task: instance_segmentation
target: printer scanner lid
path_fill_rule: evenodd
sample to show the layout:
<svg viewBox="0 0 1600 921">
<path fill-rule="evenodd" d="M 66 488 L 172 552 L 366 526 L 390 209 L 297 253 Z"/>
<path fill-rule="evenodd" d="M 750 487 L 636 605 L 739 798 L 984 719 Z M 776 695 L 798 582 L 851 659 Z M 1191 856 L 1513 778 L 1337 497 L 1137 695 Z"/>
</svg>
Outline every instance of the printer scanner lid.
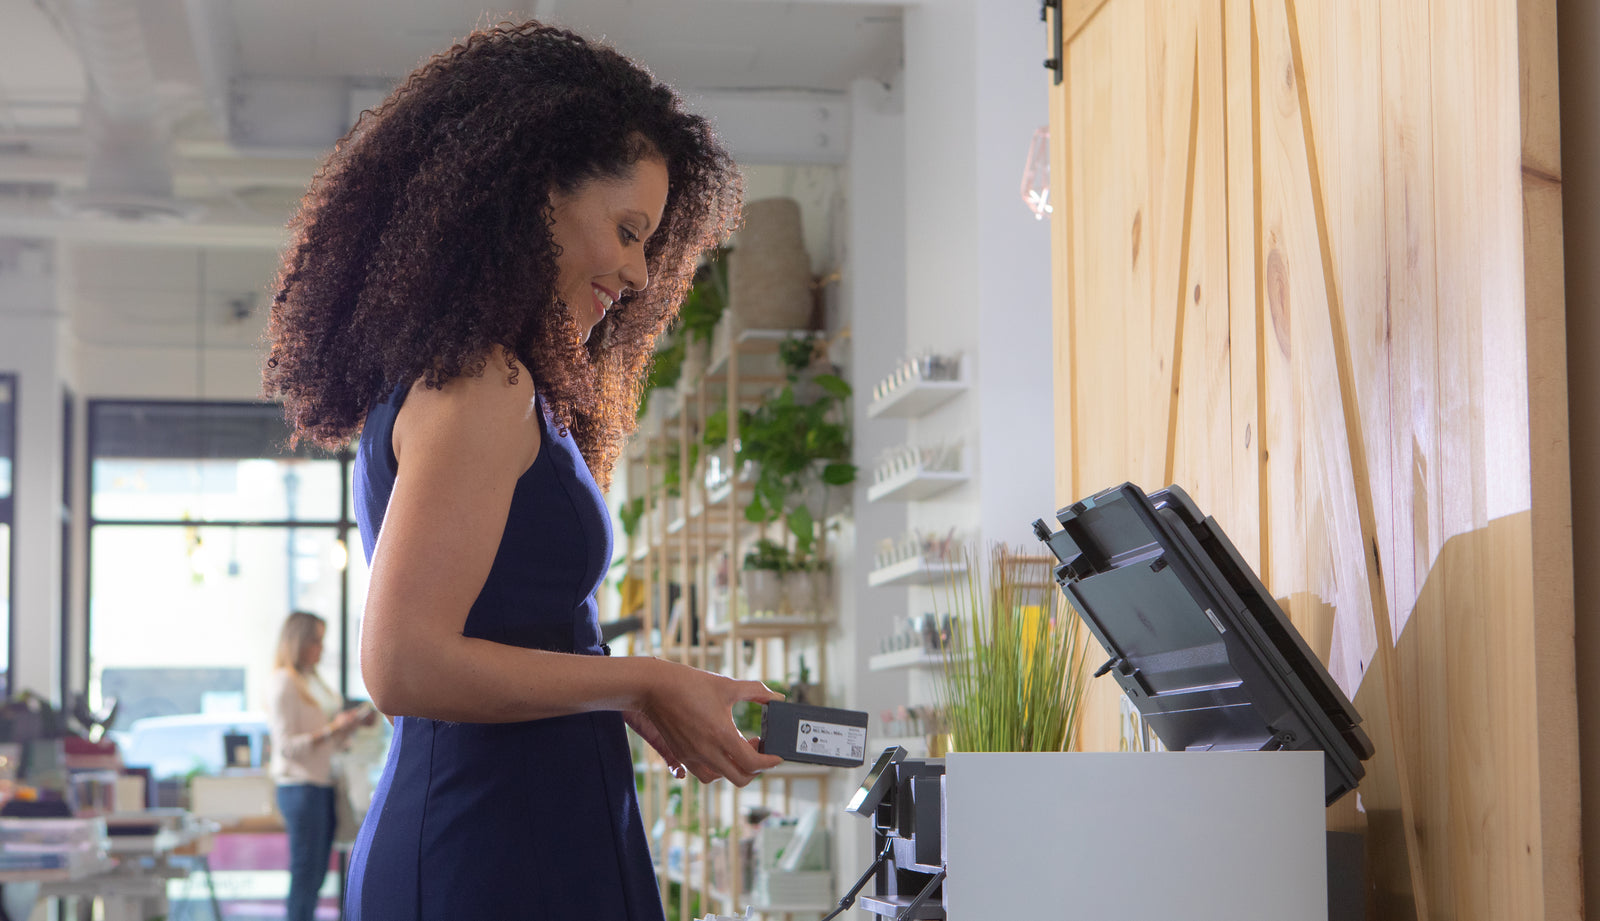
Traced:
<svg viewBox="0 0 1600 921">
<path fill-rule="evenodd" d="M 1110 657 L 1098 674 L 1110 672 L 1168 750 L 1322 750 L 1326 756 L 1326 802 L 1331 803 L 1358 784 L 1373 750 L 1357 711 L 1217 524 L 1176 485 L 1149 495 L 1130 483 L 1092 495 L 1057 512 L 1059 532 L 1040 519 L 1033 527 L 1059 562 L 1054 571 L 1056 581 Z"/>
</svg>

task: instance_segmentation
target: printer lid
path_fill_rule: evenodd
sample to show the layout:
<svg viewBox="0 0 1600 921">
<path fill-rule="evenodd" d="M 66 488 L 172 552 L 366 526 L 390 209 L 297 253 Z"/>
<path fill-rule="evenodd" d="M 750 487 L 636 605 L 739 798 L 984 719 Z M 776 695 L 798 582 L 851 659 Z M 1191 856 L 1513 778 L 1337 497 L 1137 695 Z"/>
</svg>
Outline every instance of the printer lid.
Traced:
<svg viewBox="0 0 1600 921">
<path fill-rule="evenodd" d="M 1169 750 L 1322 750 L 1326 755 L 1326 802 L 1331 803 L 1358 784 L 1374 749 L 1359 725 L 1362 718 L 1214 520 L 1204 515 L 1177 485 L 1149 495 L 1130 483 L 1092 495 L 1057 512 L 1058 532 L 1042 520 L 1034 523 L 1035 532 L 1056 557 L 1055 580 L 1111 658 L 1097 674 L 1111 673 L 1154 732 Z"/>
</svg>

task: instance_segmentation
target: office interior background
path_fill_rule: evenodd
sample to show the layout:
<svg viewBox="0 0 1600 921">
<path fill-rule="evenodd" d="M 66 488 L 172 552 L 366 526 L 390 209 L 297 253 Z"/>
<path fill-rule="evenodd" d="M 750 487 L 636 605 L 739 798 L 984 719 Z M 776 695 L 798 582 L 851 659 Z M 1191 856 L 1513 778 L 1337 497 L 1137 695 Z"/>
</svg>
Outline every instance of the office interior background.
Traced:
<svg viewBox="0 0 1600 921">
<path fill-rule="evenodd" d="M 604 39 L 650 68 L 711 119 L 746 174 L 746 199 L 794 198 L 818 295 L 813 325 L 855 393 L 847 408 L 858 480 L 836 497 L 827 538 L 832 569 L 823 628 L 761 653 L 765 677 L 796 684 L 803 655 L 829 703 L 869 712 L 875 736 L 912 738 L 905 724 L 935 701 L 932 669 L 874 667 L 874 657 L 936 603 L 931 585 L 883 577 L 885 549 L 940 539 L 1030 545 L 1030 522 L 1079 497 L 1084 454 L 1123 458 L 1148 446 L 1072 437 L 1094 414 L 1074 369 L 1110 371 L 1068 342 L 1068 317 L 1121 317 L 1123 302 L 1068 303 L 1073 273 L 1094 274 L 1063 254 L 1062 221 L 1088 236 L 1171 262 L 1182 238 L 1166 225 L 1063 216 L 1090 179 L 1083 164 L 1120 156 L 1090 133 L 1071 136 L 1078 160 L 1061 159 L 1062 98 L 1042 62 L 1055 51 L 1038 3 L 1021 0 L 541 0 L 502 10 L 456 0 L 0 0 L 0 606 L 7 693 L 120 705 L 117 730 L 146 719 L 162 773 L 182 777 L 197 769 L 183 726 L 205 741 L 259 713 L 276 630 L 288 610 L 311 609 L 331 623 L 323 671 L 347 697 L 364 696 L 356 652 L 367 570 L 354 530 L 348 457 L 284 449 L 281 417 L 260 395 L 261 340 L 285 226 L 324 152 L 407 71 L 477 26 L 531 16 Z M 1560 918 L 1600 893 L 1600 871 L 1580 858 L 1600 837 L 1583 797 L 1600 774 L 1600 632 L 1590 624 L 1596 585 L 1600 380 L 1588 356 L 1600 339 L 1593 303 L 1600 290 L 1599 230 L 1600 14 L 1580 0 L 1474 0 L 1458 9 L 1482 55 L 1483 84 L 1520 101 L 1553 157 L 1520 169 L 1559 191 L 1553 237 L 1534 234 L 1505 286 L 1556 284 L 1545 340 L 1529 335 L 1521 371 L 1535 459 L 1557 457 L 1571 469 L 1553 502 L 1566 517 L 1528 541 L 1542 590 L 1562 594 L 1566 619 L 1544 624 L 1526 665 L 1538 718 L 1532 773 L 1495 781 L 1538 788 L 1525 891 L 1539 893 L 1538 917 Z M 1182 40 L 1204 49 L 1209 34 L 1266 36 L 1229 85 L 1271 96 L 1271 27 L 1284 18 L 1303 44 L 1284 78 L 1300 105 L 1365 125 L 1326 79 L 1297 97 L 1292 91 L 1318 41 L 1329 56 L 1404 27 L 1435 36 L 1432 54 L 1447 67 L 1449 3 L 1065 0 L 1050 13 L 1074 25 L 1064 42 L 1079 59 L 1181 35 L 1172 22 L 1200 21 Z M 858 778 L 846 771 L 773 782 L 774 809 L 826 811 L 833 889 L 842 888 L 869 859 L 870 837 L 839 809 Z M 913 419 L 873 413 L 874 385 L 892 380 L 908 357 L 959 356 L 963 393 Z M 874 471 L 907 447 L 954 452 L 960 481 L 904 502 L 873 499 Z M 221 865 L 224 912 L 263 911 L 281 891 L 281 866 L 240 846 L 236 874 Z M 1453 825 L 1451 853 L 1395 856 L 1395 872 L 1414 882 L 1478 873 L 1476 833 Z M 1334 647 L 1335 613 L 1315 645 L 1359 706 L 1367 637 Z M 613 511 L 652 489 L 663 460 L 641 447 L 613 490 Z M 1559 346 L 1561 424 L 1539 430 L 1540 375 L 1556 362 L 1537 343 Z M 1491 895 L 1428 893 L 1465 917 L 1495 917 Z M 1117 748 L 1115 702 L 1100 701 L 1094 746 Z M 607 616 L 623 617 L 626 558 L 601 598 Z M 1151 148 L 1193 153 L 1207 138 L 1151 133 Z M 1323 75 L 1397 60 L 1392 50 L 1319 66 Z M 1471 152 L 1426 148 L 1442 177 Z M 1317 192 L 1320 208 L 1362 198 L 1354 186 Z M 1323 176 L 1338 175 L 1336 133 L 1324 132 Z M 1402 93 L 1384 97 L 1380 113 L 1407 125 Z M 1434 292 L 1440 329 L 1454 316 L 1447 285 Z M 672 524 L 665 498 L 641 539 Z M 1345 598 L 1336 587 L 1310 586 L 1332 610 Z M 184 907 L 202 900 L 187 882 L 171 892 Z M 1127 86 L 1086 63 L 1079 76 Z M 1412 788 L 1425 801 L 1428 778 L 1414 765 Z M 1494 370 L 1494 330 L 1477 346 Z M 336 915 L 337 871 L 322 910 Z M 1518 132 L 1491 119 L 1495 142 Z M 1408 618 L 1394 611 L 1397 648 Z M 1361 660 L 1341 671 L 1334 650 Z"/>
</svg>

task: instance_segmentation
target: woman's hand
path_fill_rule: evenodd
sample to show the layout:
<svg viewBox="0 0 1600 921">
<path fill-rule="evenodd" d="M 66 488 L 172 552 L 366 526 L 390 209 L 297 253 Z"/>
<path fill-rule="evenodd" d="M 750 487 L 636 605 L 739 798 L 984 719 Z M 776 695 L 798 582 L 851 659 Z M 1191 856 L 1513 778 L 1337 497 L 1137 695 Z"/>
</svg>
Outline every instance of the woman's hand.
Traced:
<svg viewBox="0 0 1600 921">
<path fill-rule="evenodd" d="M 371 725 L 375 718 L 375 712 L 364 706 L 340 711 L 329 722 L 324 729 L 325 736 L 341 743 L 360 726 Z"/>
<path fill-rule="evenodd" d="M 705 784 L 723 776 L 742 788 L 760 772 L 779 765 L 783 759 L 756 751 L 757 740 L 746 740 L 733 723 L 732 706 L 741 701 L 764 703 L 784 698 L 758 681 L 742 681 L 661 660 L 657 673 L 645 691 L 643 706 L 637 711 L 625 713 L 625 719 L 666 761 L 675 774 L 686 771 Z"/>
</svg>

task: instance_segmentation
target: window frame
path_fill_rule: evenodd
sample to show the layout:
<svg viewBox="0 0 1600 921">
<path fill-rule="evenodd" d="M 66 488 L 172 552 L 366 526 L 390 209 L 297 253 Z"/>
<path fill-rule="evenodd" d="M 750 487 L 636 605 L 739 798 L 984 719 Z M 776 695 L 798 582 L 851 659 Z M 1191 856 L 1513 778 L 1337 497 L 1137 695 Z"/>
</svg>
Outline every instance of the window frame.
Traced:
<svg viewBox="0 0 1600 921">
<path fill-rule="evenodd" d="M 351 468 L 355 459 L 353 449 L 347 448 L 332 455 L 307 455 L 313 459 L 336 461 L 339 466 L 339 511 L 336 519 L 212 519 L 202 520 L 101 518 L 96 515 L 94 482 L 96 461 L 100 459 L 99 406 L 155 407 L 171 410 L 194 409 L 225 409 L 229 407 L 270 408 L 281 411 L 275 404 L 256 401 L 228 400 L 177 400 L 110 398 L 91 398 L 83 401 L 86 453 L 83 468 L 85 515 L 85 564 L 80 579 L 84 593 L 84 625 L 79 657 L 86 689 L 92 674 L 94 558 L 95 529 L 101 526 L 124 527 L 175 528 L 181 527 L 307 529 L 329 532 L 350 552 L 353 537 L 359 551 L 358 527 L 353 515 Z M 340 579 L 337 623 L 329 622 L 329 631 L 338 630 L 341 637 L 349 637 L 351 595 L 347 565 Z M 341 641 L 337 691 L 342 697 L 348 695 L 351 650 Z M 65 649 L 67 625 L 64 619 L 61 625 Z M 267 459 L 281 459 L 291 455 L 287 452 Z"/>
</svg>

